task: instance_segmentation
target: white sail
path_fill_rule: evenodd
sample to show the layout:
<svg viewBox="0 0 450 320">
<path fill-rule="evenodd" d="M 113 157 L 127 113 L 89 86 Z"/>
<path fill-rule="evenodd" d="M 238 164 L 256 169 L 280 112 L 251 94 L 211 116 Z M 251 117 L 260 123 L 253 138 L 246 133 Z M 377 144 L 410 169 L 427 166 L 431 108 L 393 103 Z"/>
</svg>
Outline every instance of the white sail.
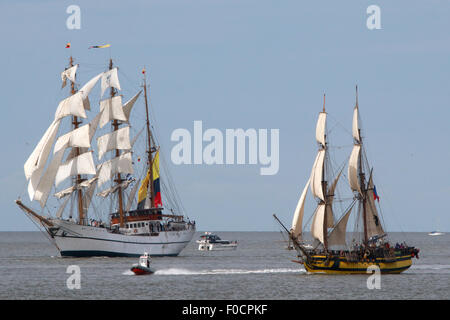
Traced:
<svg viewBox="0 0 450 320">
<path fill-rule="evenodd" d="M 70 115 L 79 117 L 83 118 L 87 118 L 84 106 L 81 92 L 78 92 L 61 101 L 58 106 L 57 110 L 55 114 L 55 120 L 58 120 Z"/>
<path fill-rule="evenodd" d="M 100 118 L 102 113 L 100 112 L 89 124 L 89 144 L 91 143 L 97 129 Z M 66 161 L 67 161 L 73 158 L 78 154 L 76 153 L 81 154 L 87 152 L 89 148 L 87 147 L 79 147 L 79 148 L 78 152 L 76 148 L 71 149 L 71 150 L 66 159 Z"/>
<path fill-rule="evenodd" d="M 125 122 L 128 121 L 124 113 L 122 105 L 122 96 L 114 96 L 114 97 L 103 100 L 100 103 L 100 110 L 102 114 L 100 120 L 100 124 L 99 122 L 101 128 L 106 125 L 109 121 L 113 120 L 117 120 Z"/>
<path fill-rule="evenodd" d="M 28 193 L 31 201 L 35 200 L 34 199 L 35 193 L 41 178 L 46 163 L 49 155 L 51 151 L 51 148 L 56 137 L 56 134 L 59 128 L 60 120 L 53 122 L 44 135 L 26 162 L 24 166 L 25 177 L 29 180 L 28 189 Z"/>
<path fill-rule="evenodd" d="M 56 153 L 60 150 L 70 147 L 83 147 L 90 148 L 89 129 L 91 125 L 87 124 L 73 130 L 66 134 L 59 137 L 56 142 L 54 149 L 54 153 Z"/>
<path fill-rule="evenodd" d="M 44 207 L 46 203 L 54 182 L 57 173 L 62 161 L 64 154 L 64 149 L 62 149 L 56 153 L 53 158 L 45 172 L 40 179 L 34 195 L 34 200 L 39 201 L 42 208 Z"/>
<path fill-rule="evenodd" d="M 301 237 L 302 231 L 302 224 L 304 213 L 304 206 L 307 193 L 310 181 L 311 180 L 308 180 L 299 199 L 297 206 L 294 213 L 291 230 L 291 233 L 294 238 L 298 238 Z"/>
<path fill-rule="evenodd" d="M 46 131 L 41 139 L 25 163 L 24 168 L 25 175 L 27 179 L 30 179 L 34 171 L 44 166 L 48 158 L 58 130 L 59 129 L 60 121 L 54 120 Z"/>
<path fill-rule="evenodd" d="M 57 198 L 60 199 L 67 196 L 68 195 L 72 194 L 75 190 L 77 190 L 76 186 L 72 186 L 68 188 L 67 188 L 56 193 L 53 195 Z"/>
<path fill-rule="evenodd" d="M 99 193 L 97 193 L 97 196 L 104 197 L 104 198 L 115 192 L 120 188 L 122 188 L 122 190 L 125 190 L 131 183 L 135 181 L 134 179 L 132 180 L 126 180 L 119 184 L 114 185 L 114 186 Z"/>
<path fill-rule="evenodd" d="M 119 129 L 97 138 L 98 154 L 99 161 L 106 152 L 117 149 L 122 150 L 127 150 L 131 149 L 131 145 L 129 135 L 129 127 L 128 126 Z"/>
<path fill-rule="evenodd" d="M 95 190 L 97 186 L 98 177 L 97 176 L 91 179 L 92 181 L 88 186 L 85 191 L 83 195 L 82 205 L 83 207 L 83 211 L 87 213 Z"/>
<path fill-rule="evenodd" d="M 30 177 L 28 184 L 28 188 L 27 189 L 30 200 L 31 201 L 35 200 L 34 199 L 34 196 L 40 180 L 42 174 L 44 170 L 44 167 L 41 167 L 34 171 Z"/>
<path fill-rule="evenodd" d="M 131 152 L 126 152 L 117 157 L 103 163 L 99 166 L 99 170 L 98 177 L 99 175 L 98 185 L 99 187 L 112 178 L 114 174 L 121 173 L 132 174 L 133 172 L 132 160 L 131 156 Z"/>
<path fill-rule="evenodd" d="M 112 87 L 117 88 L 115 89 L 121 90 L 117 72 L 117 68 L 112 69 L 102 74 L 101 89 L 101 95 L 102 97 L 104 93 L 107 88 Z"/>
<path fill-rule="evenodd" d="M 354 145 L 352 152 L 350 156 L 348 167 L 348 177 L 350 185 L 352 191 L 358 191 L 360 194 L 361 192 L 359 180 L 359 165 L 358 165 L 361 146 L 359 145 Z"/>
<path fill-rule="evenodd" d="M 78 64 L 74 66 L 67 69 L 61 73 L 61 77 L 62 83 L 63 81 L 62 88 L 63 88 L 66 86 L 67 80 L 68 79 L 73 82 L 75 82 L 76 73 L 78 66 Z"/>
<path fill-rule="evenodd" d="M 82 96 L 83 103 L 85 110 L 90 110 L 90 104 L 88 96 L 91 91 L 100 78 L 103 74 L 103 72 L 101 73 L 90 80 L 79 90 Z"/>
<path fill-rule="evenodd" d="M 361 142 L 359 127 L 358 112 L 359 114 L 358 107 L 359 106 L 355 106 L 353 115 L 352 134 L 354 139 L 359 143 Z"/>
<path fill-rule="evenodd" d="M 127 120 L 127 122 L 129 122 L 131 111 L 135 103 L 142 91 L 141 89 L 134 97 L 133 97 L 123 105 L 123 109 L 125 116 Z"/>
<path fill-rule="evenodd" d="M 322 243 L 324 243 L 324 226 L 325 208 L 325 204 L 320 204 L 316 209 L 315 213 L 314 214 L 311 226 L 311 233 L 313 237 L 314 238 L 318 240 Z"/>
<path fill-rule="evenodd" d="M 138 179 L 138 180 L 133 187 L 128 197 L 128 201 L 126 207 L 125 212 L 129 212 L 130 210 L 134 199 L 137 191 L 140 185 L 140 179 Z"/>
<path fill-rule="evenodd" d="M 324 201 L 325 201 L 325 197 L 324 197 L 322 184 L 323 178 L 323 172 L 325 156 L 325 149 L 323 149 L 318 151 L 312 170 L 310 178 L 310 183 L 311 191 L 314 196 L 319 198 Z"/>
<path fill-rule="evenodd" d="M 96 171 L 92 155 L 92 152 L 86 152 L 64 163 L 59 167 L 55 180 L 55 185 L 57 186 L 63 181 L 70 176 L 86 174 L 91 174 L 95 175 Z"/>
<path fill-rule="evenodd" d="M 81 187 L 88 187 L 88 188 L 99 178 L 95 177 L 94 178 L 90 178 L 92 179 L 82 181 L 80 184 L 76 185 L 70 187 L 60 191 L 53 195 L 59 199 L 60 199 L 67 196 L 68 195 L 72 194 L 75 191 L 81 189 Z"/>
<path fill-rule="evenodd" d="M 62 217 L 62 214 L 70 199 L 70 197 L 66 198 L 65 200 L 58 210 L 56 214 L 57 219 Z"/>
<path fill-rule="evenodd" d="M 332 230 L 328 236 L 328 246 L 336 246 L 340 245 L 345 246 L 346 244 L 346 233 L 347 223 L 351 212 L 353 207 L 353 204 L 350 209 L 347 212 L 336 225 L 336 227 Z"/>
<path fill-rule="evenodd" d="M 326 119 L 327 115 L 325 112 L 321 112 L 320 114 L 319 112 L 319 116 L 316 127 L 316 140 L 324 146 L 326 145 Z"/>
</svg>

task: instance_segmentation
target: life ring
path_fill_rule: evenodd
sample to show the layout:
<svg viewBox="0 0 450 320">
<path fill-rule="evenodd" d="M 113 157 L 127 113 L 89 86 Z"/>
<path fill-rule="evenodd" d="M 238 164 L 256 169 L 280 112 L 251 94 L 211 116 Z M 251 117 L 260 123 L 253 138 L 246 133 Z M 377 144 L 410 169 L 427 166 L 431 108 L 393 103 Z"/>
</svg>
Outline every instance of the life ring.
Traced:
<svg viewBox="0 0 450 320">
<path fill-rule="evenodd" d="M 137 229 L 134 229 L 134 233 L 137 233 Z"/>
</svg>

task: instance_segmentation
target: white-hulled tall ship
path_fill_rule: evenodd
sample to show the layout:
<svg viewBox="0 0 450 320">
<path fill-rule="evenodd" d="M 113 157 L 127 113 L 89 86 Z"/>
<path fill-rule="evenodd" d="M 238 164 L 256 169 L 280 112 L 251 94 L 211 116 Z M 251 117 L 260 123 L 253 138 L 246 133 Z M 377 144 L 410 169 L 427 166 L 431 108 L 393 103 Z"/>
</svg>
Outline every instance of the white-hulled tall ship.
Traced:
<svg viewBox="0 0 450 320">
<path fill-rule="evenodd" d="M 195 224 L 182 214 L 183 208 L 167 167 L 163 167 L 167 179 L 160 178 L 160 151 L 150 120 L 147 95 L 146 71 L 142 70 L 145 112 L 135 123 L 142 122 L 143 128 L 131 139 L 132 126 L 130 121 L 132 109 L 142 90 L 123 105 L 117 67 L 110 58 L 108 70 L 97 75 L 77 90 L 76 74 L 78 67 L 70 56 L 69 66 L 61 75 L 64 88 L 68 79 L 70 83 L 70 95 L 60 102 L 53 121 L 24 165 L 25 175 L 28 181 L 28 194 L 31 200 L 39 202 L 41 209 L 37 210 L 25 205 L 20 198 L 15 202 L 24 212 L 45 229 L 62 256 L 139 256 L 146 251 L 152 256 L 177 256 L 191 240 L 195 232 Z M 89 95 L 100 79 L 101 93 L 98 112 L 91 110 Z M 171 214 L 164 214 L 160 191 L 164 191 L 166 200 Z M 146 131 L 146 138 L 144 142 L 137 139 L 142 131 Z M 87 111 L 93 114 L 89 122 L 83 123 L 83 119 L 88 119 Z M 136 150 L 136 141 L 140 141 L 143 148 Z M 68 126 L 69 130 L 62 134 L 57 131 Z M 109 88 L 109 98 L 102 97 Z M 98 131 L 109 123 L 103 130 L 103 135 Z M 49 199 L 57 203 L 48 205 Z M 96 136 L 96 144 L 91 142 Z"/>
</svg>

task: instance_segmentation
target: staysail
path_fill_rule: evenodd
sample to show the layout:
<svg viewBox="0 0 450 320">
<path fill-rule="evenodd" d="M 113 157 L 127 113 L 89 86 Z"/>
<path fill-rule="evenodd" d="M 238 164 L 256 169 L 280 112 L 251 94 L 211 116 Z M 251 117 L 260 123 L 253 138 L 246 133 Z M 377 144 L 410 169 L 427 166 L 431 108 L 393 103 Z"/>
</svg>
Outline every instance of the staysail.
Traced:
<svg viewBox="0 0 450 320">
<path fill-rule="evenodd" d="M 346 245 L 346 233 L 347 223 L 350 215 L 353 208 L 354 204 L 353 204 L 343 217 L 342 217 L 328 236 L 328 245 L 331 246 L 335 246 L 339 245 L 344 246 Z"/>
<path fill-rule="evenodd" d="M 308 180 L 299 199 L 297 206 L 294 213 L 291 230 L 291 233 L 293 237 L 298 239 L 301 238 L 302 231 L 302 227 L 304 212 L 304 207 L 310 181 L 311 180 Z"/>
</svg>

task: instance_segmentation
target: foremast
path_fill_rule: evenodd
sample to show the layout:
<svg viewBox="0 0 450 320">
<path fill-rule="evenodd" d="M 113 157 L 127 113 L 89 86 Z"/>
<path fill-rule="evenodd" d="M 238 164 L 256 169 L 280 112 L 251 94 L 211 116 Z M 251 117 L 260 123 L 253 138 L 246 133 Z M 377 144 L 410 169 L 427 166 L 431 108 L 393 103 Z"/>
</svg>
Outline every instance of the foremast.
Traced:
<svg viewBox="0 0 450 320">
<path fill-rule="evenodd" d="M 78 224 L 83 225 L 85 220 L 84 217 L 85 216 L 83 206 L 83 194 L 82 189 L 83 188 L 79 187 L 82 181 L 81 175 L 77 174 L 75 179 L 74 186 L 77 191 L 77 198 L 79 219 Z M 79 128 L 79 126 L 82 122 L 78 120 L 78 116 L 72 114 L 72 119 L 73 129 L 75 130 Z M 71 83 L 71 93 L 72 97 L 76 92 L 75 87 L 75 75 L 73 79 L 69 79 Z M 74 57 L 70 56 L 69 63 L 69 68 L 73 68 L 73 58 Z M 74 147 L 76 157 L 80 155 L 80 151 L 79 147 Z"/>
<path fill-rule="evenodd" d="M 311 232 L 313 237 L 322 243 L 325 251 L 328 251 L 328 228 L 333 227 L 332 197 L 331 199 L 328 188 L 328 182 L 326 176 L 326 172 L 328 157 L 327 153 L 328 153 L 326 129 L 326 122 L 327 114 L 325 110 L 325 95 L 324 93 L 323 108 L 319 115 L 316 127 L 316 140 L 319 146 L 318 152 L 312 171 L 310 180 L 311 190 L 314 197 L 318 200 L 318 204 L 314 214 L 311 226 Z"/>
<path fill-rule="evenodd" d="M 345 245 L 345 237 L 347 221 L 353 205 L 344 214 L 336 224 L 333 212 L 333 202 L 337 185 L 342 172 L 342 168 L 337 175 L 331 178 L 329 184 L 326 176 L 330 176 L 331 170 L 329 164 L 328 147 L 326 129 L 326 122 L 327 114 L 325 110 L 325 94 L 324 99 L 323 110 L 319 114 L 316 129 L 316 140 L 319 145 L 319 149 L 312 170 L 311 175 L 302 192 L 295 210 L 291 228 L 289 232 L 291 238 L 296 245 L 302 248 L 301 252 L 303 256 L 306 250 L 302 246 L 303 235 L 302 228 L 305 202 L 309 187 L 313 196 L 317 202 L 317 206 L 314 212 L 311 225 L 311 233 L 313 238 L 323 245 L 325 252 L 328 252 L 330 246 L 337 245 Z M 332 228 L 330 232 L 327 231 Z"/>
<path fill-rule="evenodd" d="M 102 74 L 98 75 L 90 80 L 79 90 L 75 89 L 76 73 L 78 65 L 74 65 L 72 55 L 69 60 L 69 66 L 61 73 L 62 87 L 66 86 L 68 78 L 70 82 L 70 95 L 61 101 L 57 107 L 54 119 L 27 160 L 24 165 L 24 172 L 28 182 L 28 194 L 31 201 L 38 201 L 41 207 L 45 207 L 53 186 L 57 187 L 60 183 L 72 176 L 70 187 L 58 192 L 53 195 L 60 199 L 66 197 L 65 201 L 61 204 L 55 216 L 59 219 L 73 193 L 77 193 L 76 200 L 78 204 L 79 224 L 84 224 L 86 212 L 90 202 L 90 192 L 83 192 L 82 188 L 92 189 L 92 185 L 96 178 L 88 180 L 82 178 L 83 175 L 95 175 L 96 171 L 90 147 L 92 138 L 96 131 L 99 115 L 91 123 L 81 126 L 81 118 L 87 118 L 86 111 L 91 109 L 88 96 Z M 61 123 L 65 118 L 70 116 L 72 130 L 62 135 L 58 135 Z M 31 209 L 26 209 L 20 201 L 16 203 L 29 214 Z M 71 151 L 66 155 L 67 148 Z"/>
</svg>

